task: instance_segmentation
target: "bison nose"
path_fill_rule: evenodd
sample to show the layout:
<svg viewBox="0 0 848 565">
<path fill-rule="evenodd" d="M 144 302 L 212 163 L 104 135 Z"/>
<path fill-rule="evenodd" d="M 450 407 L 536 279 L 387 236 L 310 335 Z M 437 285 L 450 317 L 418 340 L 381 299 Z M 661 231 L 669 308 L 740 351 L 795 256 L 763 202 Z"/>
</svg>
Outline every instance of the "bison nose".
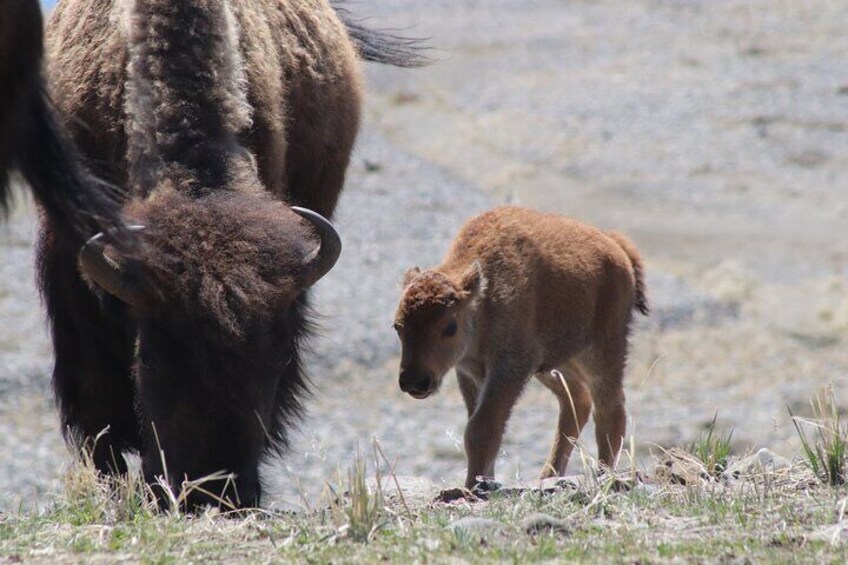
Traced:
<svg viewBox="0 0 848 565">
<path fill-rule="evenodd" d="M 400 376 L 399 384 L 402 391 L 417 396 L 429 394 L 432 390 L 433 386 L 433 378 L 430 374 L 411 371 L 407 370 L 402 370 Z"/>
</svg>

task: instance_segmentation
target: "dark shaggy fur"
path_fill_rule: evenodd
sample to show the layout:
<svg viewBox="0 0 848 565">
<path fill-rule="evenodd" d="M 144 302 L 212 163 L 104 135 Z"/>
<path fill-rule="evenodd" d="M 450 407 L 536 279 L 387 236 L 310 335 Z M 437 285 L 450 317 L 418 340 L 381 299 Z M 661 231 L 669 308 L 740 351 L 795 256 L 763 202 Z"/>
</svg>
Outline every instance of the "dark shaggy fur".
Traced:
<svg viewBox="0 0 848 565">
<path fill-rule="evenodd" d="M 177 315 L 197 318 L 198 325 L 191 334 L 204 336 L 212 346 L 233 346 L 248 340 L 252 327 L 267 320 L 282 303 L 290 302 L 300 291 L 298 281 L 303 276 L 301 261 L 316 245 L 307 227 L 301 224 L 286 204 L 263 193 L 247 194 L 230 191 L 218 191 L 199 198 L 176 192 L 158 196 L 150 201 L 135 202 L 128 207 L 128 216 L 150 226 L 143 235 L 147 244 L 133 259 L 145 273 L 146 282 L 156 297 L 148 307 L 165 310 L 170 318 Z"/>
<path fill-rule="evenodd" d="M 0 5 L 0 213 L 6 212 L 10 196 L 9 173 L 17 169 L 31 188 L 38 202 L 51 217 L 63 237 L 72 239 L 78 244 L 101 228 L 120 228 L 119 203 L 108 188 L 87 172 L 75 147 L 57 121 L 55 113 L 43 89 L 41 73 L 42 45 L 42 18 L 37 0 L 4 0 Z"/>
<path fill-rule="evenodd" d="M 206 483 L 203 488 L 235 506 L 258 505 L 261 491 L 257 468 L 262 454 L 285 445 L 289 428 L 298 415 L 308 385 L 300 360 L 308 329 L 304 257 L 319 244 L 311 226 L 290 210 L 289 204 L 303 205 L 329 217 L 336 205 L 358 126 L 361 90 L 357 47 L 328 2 L 292 0 L 143 0 L 127 3 L 97 0 L 68 0 L 58 5 L 48 27 L 51 89 L 81 147 L 103 174 L 124 190 L 124 214 L 134 223 L 143 224 L 142 245 L 130 255 L 107 246 L 104 253 L 118 264 L 134 292 L 128 305 L 103 292 L 92 292 L 76 271 L 77 248 L 58 241 L 52 221 L 44 224 L 40 257 L 42 285 L 52 323 L 56 363 L 53 380 L 64 424 L 76 440 L 90 444 L 97 467 L 106 472 L 124 472 L 123 451 L 139 450 L 148 482 L 167 473 L 158 452 L 163 451 L 171 487 L 220 471 L 235 474 L 235 481 Z M 218 501 L 197 491 L 186 500 L 189 507 Z M 93 440 L 106 426 L 110 430 L 94 444 Z"/>
</svg>

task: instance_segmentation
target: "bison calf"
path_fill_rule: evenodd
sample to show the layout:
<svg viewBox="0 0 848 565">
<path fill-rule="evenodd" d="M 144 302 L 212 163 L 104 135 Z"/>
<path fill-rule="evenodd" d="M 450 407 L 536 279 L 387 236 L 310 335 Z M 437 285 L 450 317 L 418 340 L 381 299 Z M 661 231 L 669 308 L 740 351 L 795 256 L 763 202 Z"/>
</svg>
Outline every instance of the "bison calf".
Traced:
<svg viewBox="0 0 848 565">
<path fill-rule="evenodd" d="M 480 477 L 494 478 L 495 461 L 510 412 L 531 375 L 536 377 L 559 398 L 560 411 L 556 434 L 542 477 L 563 475 L 574 443 L 586 422 L 593 404 L 599 458 L 604 465 L 614 466 L 625 431 L 625 399 L 622 385 L 632 310 L 648 314 L 642 262 L 636 248 L 622 235 L 603 232 L 569 218 L 506 205 L 475 217 L 463 227 L 441 265 L 430 270 L 411 269 L 405 273 L 403 293 L 394 323 L 402 343 L 400 389 L 421 400 L 438 389 L 446 372 L 454 365 L 469 417 L 464 439 L 468 463 L 466 487 L 473 488 Z M 556 368 L 563 374 L 562 380 L 552 372 Z"/>
</svg>

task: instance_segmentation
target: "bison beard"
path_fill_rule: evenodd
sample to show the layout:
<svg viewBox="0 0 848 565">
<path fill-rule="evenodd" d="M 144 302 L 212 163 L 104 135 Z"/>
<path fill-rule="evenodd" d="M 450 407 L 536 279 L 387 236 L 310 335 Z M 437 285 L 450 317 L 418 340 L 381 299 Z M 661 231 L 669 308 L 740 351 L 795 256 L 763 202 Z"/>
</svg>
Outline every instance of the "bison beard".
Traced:
<svg viewBox="0 0 848 565">
<path fill-rule="evenodd" d="M 261 491 L 257 465 L 264 454 L 285 447 L 289 425 L 297 419 L 308 387 L 300 359 L 309 330 L 306 290 L 330 269 L 340 249 L 330 226 L 316 214 L 290 207 L 294 203 L 330 216 L 338 199 L 358 125 L 361 96 L 357 52 L 378 59 L 379 48 L 394 45 L 389 37 L 358 32 L 352 40 L 329 3 L 286 0 L 140 0 L 103 7 L 99 0 L 59 3 L 48 26 L 52 91 L 82 149 L 99 167 L 98 172 L 123 187 L 123 213 L 132 223 L 145 226 L 137 234 L 141 244 L 127 253 L 107 232 L 80 248 L 56 236 L 58 227 L 50 214 L 42 227 L 39 257 L 41 283 L 50 316 L 56 361 L 53 378 L 64 427 L 73 441 L 89 450 L 99 471 L 125 473 L 124 452 L 139 451 L 146 480 L 154 484 L 161 476 L 177 495 L 186 480 L 194 482 L 224 472 L 230 478 L 208 481 L 184 499 L 186 509 L 206 504 L 237 508 L 259 504 Z M 394 64 L 407 46 L 401 42 L 386 58 Z M 126 30 L 115 30 L 115 20 L 125 21 Z M 364 49 L 370 39 L 377 48 Z"/>
</svg>

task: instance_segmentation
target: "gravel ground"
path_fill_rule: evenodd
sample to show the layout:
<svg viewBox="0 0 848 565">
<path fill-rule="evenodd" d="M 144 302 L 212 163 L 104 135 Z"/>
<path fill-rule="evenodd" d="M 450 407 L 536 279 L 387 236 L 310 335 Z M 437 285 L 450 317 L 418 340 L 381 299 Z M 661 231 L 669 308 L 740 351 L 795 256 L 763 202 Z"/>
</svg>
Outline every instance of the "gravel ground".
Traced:
<svg viewBox="0 0 848 565">
<path fill-rule="evenodd" d="M 378 0 L 353 5 L 354 12 L 375 14 L 372 24 L 411 29 L 405 33 L 430 37 L 437 65 L 410 71 L 368 66 L 370 88 L 365 123 L 337 218 L 346 246 L 338 267 L 317 286 L 316 301 L 324 330 L 310 365 L 316 391 L 308 416 L 286 461 L 270 461 L 265 470 L 280 503 L 318 494 L 325 479 L 378 437 L 399 472 L 454 486 L 465 476 L 461 446 L 465 410 L 452 380 L 438 397 L 418 402 L 401 394 L 396 384 L 397 340 L 389 328 L 404 268 L 437 264 L 457 228 L 474 213 L 507 201 L 558 211 L 631 234 L 647 257 L 653 314 L 636 328 L 628 379 L 631 426 L 640 456 L 655 446 L 689 442 L 717 411 L 721 424 L 734 427 L 736 449 L 767 446 L 789 457 L 797 450 L 785 407 L 802 412 L 819 385 L 834 381 L 841 403 L 848 402 L 848 249 L 848 35 L 848 7 L 842 1 L 678 0 L 591 1 L 515 0 L 405 2 Z M 32 212 L 23 205 L 0 235 L 0 413 L 0 506 L 32 505 L 57 488 L 58 473 L 67 460 L 49 395 L 50 355 L 31 275 Z M 499 469 L 506 481 L 535 478 L 553 432 L 556 402 L 541 387 L 530 386 L 511 422 Z"/>
</svg>

